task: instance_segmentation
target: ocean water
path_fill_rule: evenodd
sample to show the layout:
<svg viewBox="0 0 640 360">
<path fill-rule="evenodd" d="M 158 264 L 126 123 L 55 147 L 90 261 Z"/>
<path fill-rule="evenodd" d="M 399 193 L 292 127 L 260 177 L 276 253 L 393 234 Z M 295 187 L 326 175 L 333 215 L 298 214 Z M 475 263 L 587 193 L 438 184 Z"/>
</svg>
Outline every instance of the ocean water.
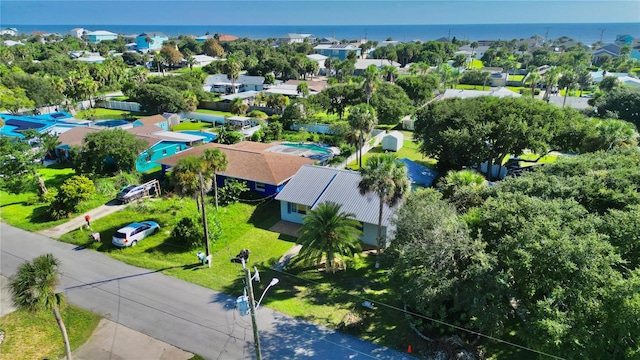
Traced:
<svg viewBox="0 0 640 360">
<path fill-rule="evenodd" d="M 254 39 L 276 38 L 288 33 L 312 34 L 317 37 L 332 37 L 351 40 L 364 38 L 380 42 L 389 38 L 400 41 L 422 40 L 421 41 L 433 40 L 443 37 L 474 41 L 481 40 L 505 40 L 529 38 L 535 35 L 550 39 L 566 36 L 586 44 L 591 44 L 597 41 L 612 42 L 619 33 L 640 37 L 640 22 L 636 23 L 532 24 L 503 24 L 489 25 L 485 24 L 465 25 L 343 25 L 321 26 L 300 25 L 294 26 L 253 26 L 181 25 L 170 25 L 166 26 L 152 25 L 47 25 L 38 26 L 30 25 L 16 26 L 4 23 L 3 27 L 16 27 L 21 33 L 31 33 L 35 31 L 64 34 L 73 28 L 80 27 L 92 30 L 105 30 L 121 34 L 131 35 L 149 31 L 162 32 L 169 36 L 188 35 L 202 36 L 207 32 L 211 34 L 221 33 Z"/>
</svg>

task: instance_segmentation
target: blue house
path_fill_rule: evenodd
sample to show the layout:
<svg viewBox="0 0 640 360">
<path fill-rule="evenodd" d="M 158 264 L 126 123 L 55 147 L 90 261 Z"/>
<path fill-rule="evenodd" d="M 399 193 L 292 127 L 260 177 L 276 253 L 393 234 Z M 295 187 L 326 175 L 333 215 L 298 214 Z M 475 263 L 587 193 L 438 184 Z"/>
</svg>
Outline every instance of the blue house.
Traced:
<svg viewBox="0 0 640 360">
<path fill-rule="evenodd" d="M 57 134 L 60 134 L 74 127 L 79 126 L 86 125 L 86 123 L 81 121 L 66 121 L 73 118 L 71 114 L 64 112 L 56 112 L 48 114 L 28 116 L 22 116 L 7 114 L 0 114 L 4 122 L 4 126 L 0 130 L 0 136 L 24 137 L 22 131 L 32 129 L 41 134 L 49 132 Z"/>
<path fill-rule="evenodd" d="M 280 201 L 281 209 L 281 219 L 295 223 L 302 224 L 304 216 L 321 204 L 327 202 L 333 202 L 341 205 L 341 211 L 354 214 L 356 220 L 361 223 L 363 234 L 360 239 L 364 244 L 377 245 L 377 237 L 379 210 L 379 198 L 373 191 L 361 196 L 358 185 L 362 178 L 359 172 L 326 167 L 304 165 L 299 170 L 275 198 Z M 398 206 L 393 207 L 383 204 L 382 223 L 382 234 L 385 246 L 389 244 L 394 228 L 391 220 Z"/>
<path fill-rule="evenodd" d="M 110 40 L 114 40 L 117 38 L 117 34 L 112 32 L 101 30 L 96 31 L 90 32 L 86 34 L 87 41 L 91 43 L 100 43 L 101 41 Z"/>
<path fill-rule="evenodd" d="M 226 155 L 228 164 L 226 170 L 217 174 L 216 180 L 219 187 L 223 187 L 228 179 L 232 179 L 245 182 L 251 191 L 265 197 L 276 194 L 281 191 L 292 176 L 304 165 L 315 164 L 314 160 L 298 156 L 265 151 L 274 145 L 246 141 L 232 145 L 224 145 L 216 143 L 209 143 L 201 146 L 195 147 L 176 155 L 158 161 L 162 166 L 163 174 L 170 170 L 180 159 L 189 156 L 201 157 L 206 149 L 217 148 Z"/>
<path fill-rule="evenodd" d="M 321 44 L 314 47 L 315 53 L 322 55 L 333 58 L 336 58 L 340 60 L 344 60 L 348 58 L 349 53 L 354 52 L 358 59 L 361 55 L 361 49 L 355 45 L 349 44 Z"/>
<path fill-rule="evenodd" d="M 614 42 L 616 45 L 623 46 L 628 45 L 632 45 L 634 41 L 634 37 L 628 34 L 617 34 Z"/>
<path fill-rule="evenodd" d="M 136 38 L 136 42 L 137 50 L 140 51 L 158 50 L 161 49 L 164 41 L 168 41 L 169 37 L 159 32 L 144 32 L 146 33 L 139 34 Z"/>
</svg>

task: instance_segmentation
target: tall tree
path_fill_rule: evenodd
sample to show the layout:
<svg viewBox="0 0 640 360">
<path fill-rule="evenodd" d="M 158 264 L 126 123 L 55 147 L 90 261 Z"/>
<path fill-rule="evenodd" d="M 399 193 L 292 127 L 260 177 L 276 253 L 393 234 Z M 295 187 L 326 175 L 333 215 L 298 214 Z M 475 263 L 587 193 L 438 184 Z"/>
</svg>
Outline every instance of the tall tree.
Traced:
<svg viewBox="0 0 640 360">
<path fill-rule="evenodd" d="M 375 111 L 372 107 L 367 104 L 360 104 L 350 108 L 350 112 L 347 119 L 352 129 L 358 133 L 358 148 L 359 154 L 358 159 L 359 167 L 362 168 L 362 149 L 364 145 L 364 140 L 371 132 L 377 123 Z"/>
<path fill-rule="evenodd" d="M 558 81 L 559 86 L 565 89 L 565 94 L 563 100 L 563 107 L 565 106 L 567 97 L 569 93 L 577 84 L 578 79 L 578 75 L 572 70 L 568 69 L 564 69 L 561 76 Z"/>
<path fill-rule="evenodd" d="M 365 69 L 364 76 L 364 80 L 363 85 L 366 96 L 367 104 L 368 105 L 370 104 L 370 100 L 372 96 L 376 89 L 377 84 L 379 81 L 379 75 L 377 67 L 374 65 L 370 65 Z"/>
<path fill-rule="evenodd" d="M 201 205 L 198 199 L 199 190 L 200 190 L 199 174 L 202 173 L 203 167 L 203 163 L 201 159 L 195 156 L 188 156 L 178 160 L 175 166 L 172 168 L 171 175 L 176 187 L 177 193 L 189 197 L 195 198 L 199 210 Z"/>
<path fill-rule="evenodd" d="M 226 74 L 228 79 L 232 82 L 232 92 L 236 94 L 235 84 L 239 77 L 241 69 L 241 67 L 237 60 L 233 58 L 228 58 L 224 66 L 225 74 Z"/>
<path fill-rule="evenodd" d="M 354 253 L 360 250 L 359 238 L 362 234 L 359 221 L 355 220 L 355 214 L 341 212 L 341 205 L 331 202 L 321 203 L 303 218 L 303 224 L 299 231 L 301 235 L 297 242 L 302 245 L 296 261 L 312 261 L 319 265 L 324 257 L 326 264 L 326 270 L 334 273 L 338 267 L 338 262 L 345 257 L 352 257 Z"/>
<path fill-rule="evenodd" d="M 402 200 L 409 189 L 409 184 L 407 170 L 403 162 L 398 161 L 395 154 L 381 154 L 369 157 L 361 170 L 362 178 L 358 186 L 362 195 L 371 192 L 376 193 L 379 199 L 378 231 L 377 234 L 377 249 L 376 268 L 379 268 L 379 262 L 380 248 L 386 245 L 386 241 L 382 235 L 382 224 L 384 205 L 392 207 L 396 205 Z"/>
<path fill-rule="evenodd" d="M 302 82 L 298 84 L 296 89 L 297 93 L 301 95 L 304 99 L 305 98 L 309 95 L 309 88 L 307 83 L 306 82 Z"/>
<path fill-rule="evenodd" d="M 532 66 L 528 69 L 528 73 L 527 80 L 530 81 L 530 85 L 532 98 L 533 100 L 535 97 L 535 90 L 536 86 L 538 83 L 542 78 L 537 69 L 537 67 L 533 66 Z"/>
<path fill-rule="evenodd" d="M 228 165 L 228 161 L 225 153 L 215 147 L 214 149 L 206 149 L 203 154 L 203 159 L 206 170 L 205 172 L 207 176 L 213 180 L 215 198 L 215 202 L 216 210 L 218 210 L 218 197 L 217 174 L 218 172 L 226 170 Z"/>
<path fill-rule="evenodd" d="M 72 356 L 69 340 L 64 322 L 60 313 L 60 307 L 64 305 L 64 298 L 62 294 L 56 292 L 56 287 L 59 281 L 59 272 L 58 268 L 61 263 L 51 254 L 45 254 L 34 259 L 19 266 L 16 274 L 9 279 L 9 289 L 13 302 L 17 308 L 34 312 L 41 311 L 52 311 L 63 338 L 67 360 L 71 360 Z"/>
<path fill-rule="evenodd" d="M 121 129 L 112 129 L 89 133 L 85 136 L 76 158 L 72 159 L 75 162 L 76 168 L 79 172 L 87 174 L 101 174 L 99 175 L 111 174 L 119 171 L 130 172 L 135 171 L 138 157 L 148 146 L 148 143 L 135 137 L 133 134 Z"/>
</svg>

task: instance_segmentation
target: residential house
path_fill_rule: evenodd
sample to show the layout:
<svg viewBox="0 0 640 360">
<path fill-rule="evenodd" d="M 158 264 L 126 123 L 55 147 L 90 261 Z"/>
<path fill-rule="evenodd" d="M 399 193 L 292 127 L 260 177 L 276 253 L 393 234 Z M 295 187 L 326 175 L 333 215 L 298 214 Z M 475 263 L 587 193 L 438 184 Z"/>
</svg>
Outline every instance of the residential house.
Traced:
<svg viewBox="0 0 640 360">
<path fill-rule="evenodd" d="M 392 66 L 400 69 L 401 64 L 397 62 L 384 59 L 357 59 L 354 68 L 354 75 L 362 75 L 366 69 L 371 65 L 373 65 L 380 69 L 385 66 Z"/>
<path fill-rule="evenodd" d="M 379 199 L 376 193 L 370 192 L 361 196 L 358 185 L 362 178 L 361 174 L 358 172 L 327 167 L 304 165 L 299 170 L 275 198 L 280 201 L 280 207 L 281 219 L 299 224 L 303 223 L 303 217 L 323 203 L 330 202 L 340 204 L 342 212 L 354 214 L 356 220 L 360 222 L 362 226 L 363 234 L 360 240 L 364 243 L 370 245 L 377 245 L 377 236 L 379 212 Z M 392 218 L 397 208 L 383 204 L 382 225 L 382 233 L 383 239 L 391 240 L 393 231 Z M 386 240 L 385 245 L 390 243 Z"/>
<path fill-rule="evenodd" d="M 208 65 L 214 61 L 219 60 L 221 60 L 217 57 L 213 57 L 206 55 L 192 55 L 192 57 L 194 61 L 193 67 L 202 67 Z M 183 58 L 182 65 L 184 67 L 188 67 L 187 60 Z"/>
<path fill-rule="evenodd" d="M 636 38 L 631 45 L 631 49 L 630 56 L 632 59 L 640 60 L 640 38 Z"/>
<path fill-rule="evenodd" d="M 70 153 L 70 151 L 72 148 L 81 146 L 86 135 L 92 133 L 100 131 L 102 129 L 88 127 L 84 126 L 79 126 L 71 129 L 63 133 L 58 136 L 58 141 L 61 143 L 55 148 L 56 158 L 62 161 L 68 160 Z"/>
<path fill-rule="evenodd" d="M 90 32 L 91 31 L 83 28 L 74 28 L 70 30 L 71 37 L 72 36 L 78 38 L 82 38 L 82 37 Z"/>
<path fill-rule="evenodd" d="M 165 113 L 161 115 L 159 114 L 138 119 L 133 122 L 133 127 L 143 126 L 148 125 L 154 125 L 160 129 L 168 131 L 172 129 L 172 127 L 179 124 L 181 119 L 178 114 L 169 113 Z"/>
<path fill-rule="evenodd" d="M 232 35 L 226 34 L 218 34 L 214 35 L 207 35 L 196 37 L 195 40 L 202 43 L 211 38 L 216 38 L 218 42 L 223 42 L 234 41 L 238 39 L 238 37 Z"/>
<path fill-rule="evenodd" d="M 170 170 L 180 159 L 189 156 L 201 157 L 206 149 L 217 148 L 226 155 L 228 164 L 227 169 L 218 173 L 216 179 L 219 187 L 223 187 L 228 179 L 244 181 L 252 192 L 268 197 L 281 191 L 285 185 L 302 166 L 313 164 L 314 160 L 298 156 L 265 151 L 273 145 L 246 141 L 231 145 L 226 145 L 215 143 L 211 143 L 192 148 L 179 154 L 158 161 L 162 166 L 163 174 Z"/>
<path fill-rule="evenodd" d="M 278 44 L 286 44 L 303 43 L 305 38 L 304 35 L 295 33 L 290 33 L 283 35 L 278 38 L 277 41 Z"/>
<path fill-rule="evenodd" d="M 101 63 L 106 59 L 100 55 L 100 54 L 96 52 L 94 53 L 83 51 L 73 51 L 69 53 L 70 58 L 75 60 L 84 62 L 89 63 Z"/>
<path fill-rule="evenodd" d="M 8 114 L 0 114 L 4 121 L 4 125 L 0 130 L 0 136 L 25 137 L 21 134 L 25 130 L 32 129 L 41 134 L 46 133 L 61 134 L 77 126 L 85 125 L 89 121 L 75 119 L 69 114 L 65 112 L 56 112 L 48 114 L 27 116 L 23 116 Z"/>
<path fill-rule="evenodd" d="M 310 91 L 310 93 L 318 93 L 327 88 L 328 86 L 327 81 L 325 80 L 289 80 L 284 83 L 284 85 L 293 85 L 297 87 L 302 82 L 306 83 Z"/>
<path fill-rule="evenodd" d="M 23 45 L 25 44 L 19 41 L 9 40 L 4 40 L 3 43 L 5 46 L 9 47 L 17 45 Z"/>
<path fill-rule="evenodd" d="M 18 34 L 18 30 L 15 28 L 5 28 L 1 30 L 0 31 L 0 35 L 4 35 L 15 36 Z"/>
<path fill-rule="evenodd" d="M 634 37 L 628 34 L 618 34 L 620 35 L 616 35 L 616 38 L 614 42 L 615 44 L 620 46 L 631 45 L 635 41 Z"/>
<path fill-rule="evenodd" d="M 136 37 L 136 41 L 137 51 L 142 52 L 146 52 L 152 50 L 157 50 L 161 49 L 164 41 L 168 41 L 169 37 L 160 32 L 146 32 L 140 34 Z"/>
<path fill-rule="evenodd" d="M 144 141 L 148 144 L 147 149 L 140 154 L 136 161 L 136 169 L 141 172 L 147 171 L 160 166 L 159 161 L 172 156 L 204 142 L 205 137 L 201 136 L 178 132 L 174 132 L 163 130 L 160 126 L 163 122 L 153 124 L 148 124 L 141 126 L 135 126 L 125 131 L 133 134 L 139 139 Z"/>
<path fill-rule="evenodd" d="M 624 77 L 628 77 L 628 73 L 621 73 L 602 71 L 598 71 L 594 72 L 591 72 L 591 77 L 594 83 L 598 83 L 602 81 L 604 77 L 615 77 L 619 79 Z"/>
<path fill-rule="evenodd" d="M 338 44 L 341 42 L 333 37 L 325 37 L 320 39 L 319 39 L 318 43 L 321 44 Z"/>
<path fill-rule="evenodd" d="M 620 54 L 621 46 L 611 43 L 604 45 L 597 49 L 592 52 L 592 56 L 593 60 L 592 60 L 594 63 L 598 61 L 599 57 L 604 56 L 608 56 L 612 58 L 618 57 Z"/>
<path fill-rule="evenodd" d="M 404 163 L 407 169 L 407 173 L 409 181 L 411 185 L 411 191 L 422 188 L 431 186 L 433 182 L 438 176 L 438 172 L 432 169 L 426 167 L 416 162 L 406 158 L 399 158 L 398 161 Z"/>
<path fill-rule="evenodd" d="M 264 82 L 265 78 L 262 76 L 251 76 L 243 74 L 239 75 L 239 78 L 233 83 L 225 74 L 208 75 L 203 86 L 203 90 L 207 91 L 225 94 L 231 94 L 248 91 L 262 91 L 264 88 Z"/>
<path fill-rule="evenodd" d="M 361 48 L 351 44 L 321 44 L 314 47 L 315 53 L 322 55 L 333 58 L 336 58 L 340 60 L 345 60 L 350 53 L 354 53 L 358 59 L 361 55 Z"/>
<path fill-rule="evenodd" d="M 522 95 L 503 87 L 497 89 L 484 91 L 480 90 L 453 89 L 445 90 L 444 94 L 440 95 L 434 100 L 442 100 L 452 98 L 460 98 L 462 99 L 479 97 L 484 96 L 489 96 L 501 98 L 510 97 L 521 97 Z"/>
<path fill-rule="evenodd" d="M 117 38 L 117 34 L 112 32 L 101 30 L 97 30 L 99 31 L 95 31 L 86 33 L 86 38 L 89 43 L 100 43 L 101 41 L 110 40 L 114 40 Z"/>
<path fill-rule="evenodd" d="M 330 57 L 324 55 L 318 54 L 308 54 L 310 55 L 306 55 L 306 58 L 312 61 L 314 61 L 318 63 L 319 69 L 319 74 L 323 75 L 327 75 L 326 73 L 325 62 L 327 58 L 329 58 Z"/>
<path fill-rule="evenodd" d="M 466 56 L 467 57 L 467 61 L 470 62 L 474 59 L 481 59 L 484 55 L 484 54 L 489 48 L 489 46 L 483 46 L 479 45 L 477 48 L 473 48 L 472 49 L 470 45 L 465 45 L 459 47 L 458 51 L 455 52 L 456 56 L 458 54 L 462 54 Z"/>
</svg>

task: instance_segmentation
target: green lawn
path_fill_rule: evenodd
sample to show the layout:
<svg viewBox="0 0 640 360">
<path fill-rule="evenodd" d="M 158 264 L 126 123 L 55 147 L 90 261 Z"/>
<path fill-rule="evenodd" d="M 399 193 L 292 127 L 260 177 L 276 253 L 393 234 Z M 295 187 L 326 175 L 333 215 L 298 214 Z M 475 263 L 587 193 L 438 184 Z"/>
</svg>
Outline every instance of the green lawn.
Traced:
<svg viewBox="0 0 640 360">
<path fill-rule="evenodd" d="M 483 87 L 485 91 L 490 89 L 490 86 L 486 85 L 488 86 L 476 85 L 462 84 L 458 84 L 454 87 L 457 89 L 472 90 L 483 90 Z"/>
<path fill-rule="evenodd" d="M 63 339 L 52 312 L 41 312 L 34 314 L 21 309 L 0 318 L 0 330 L 5 331 L 5 338 L 0 347 L 0 359 L 58 359 L 64 357 L 65 352 Z M 74 350 L 86 342 L 93 332 L 100 320 L 100 316 L 70 305 L 64 308 L 61 312 L 68 333 L 71 349 Z"/>
<path fill-rule="evenodd" d="M 61 240 L 99 251 L 126 263 L 165 273 L 171 276 L 232 295 L 241 295 L 243 286 L 241 266 L 228 261 L 242 249 L 251 249 L 249 265 L 258 267 L 264 280 L 255 286 L 255 293 L 260 295 L 272 277 L 277 277 L 282 281 L 270 291 L 262 303 L 272 308 L 297 317 L 343 330 L 372 341 L 401 350 L 406 349 L 406 341 L 414 338 L 402 316 L 396 311 L 381 307 L 374 312 L 365 312 L 361 305 L 364 297 L 396 306 L 402 306 L 387 290 L 386 271 L 374 269 L 375 258 L 364 253 L 353 261 L 348 262 L 347 270 L 332 274 L 317 271 L 315 267 L 295 265 L 280 274 L 270 269 L 295 242 L 294 238 L 267 230 L 280 219 L 280 208 L 277 200 L 260 205 L 236 204 L 220 208 L 216 216 L 222 230 L 222 237 L 211 246 L 213 268 L 201 267 L 195 255 L 197 251 L 204 251 L 203 248 L 189 249 L 169 237 L 171 230 L 183 216 L 195 217 L 198 212 L 192 199 L 171 198 L 155 200 L 132 204 L 120 212 L 92 222 L 93 230 L 101 233 L 103 242 L 99 243 L 88 241 L 88 232 L 81 229 L 64 235 Z M 118 249 L 111 245 L 110 238 L 115 231 L 128 223 L 143 220 L 152 220 L 160 223 L 161 231 L 145 239 L 134 248 Z M 343 327 L 342 324 L 353 318 L 363 318 L 358 326 Z M 208 211 L 215 214 L 215 210 L 209 201 Z"/>
<path fill-rule="evenodd" d="M 404 136 L 403 146 L 396 154 L 398 158 L 407 158 L 429 168 L 434 168 L 436 163 L 435 159 L 424 157 L 418 150 L 419 144 L 413 141 L 413 132 L 407 131 L 400 131 Z M 364 164 L 367 158 L 373 154 L 377 154 L 384 153 L 381 145 L 379 145 L 372 149 L 366 154 L 363 155 L 362 163 Z M 347 167 L 355 170 L 359 169 L 357 160 L 348 164 Z"/>
<path fill-rule="evenodd" d="M 484 67 L 483 63 L 481 60 L 477 59 L 473 59 L 470 64 L 469 67 L 472 68 L 480 69 Z"/>
<path fill-rule="evenodd" d="M 208 122 L 201 121 L 199 122 L 184 121 L 179 124 L 172 127 L 174 131 L 189 130 L 204 130 L 213 128 L 213 124 Z"/>
<path fill-rule="evenodd" d="M 509 75 L 509 81 L 522 81 L 524 79 L 524 75 Z"/>
<path fill-rule="evenodd" d="M 236 115 L 230 112 L 227 112 L 215 110 L 203 109 L 196 109 L 195 112 L 198 113 L 212 114 L 226 116 L 234 116 Z"/>
<path fill-rule="evenodd" d="M 37 189 L 32 187 L 31 191 L 19 194 L 11 194 L 4 191 L 0 191 L 0 219 L 9 224 L 30 231 L 36 231 L 53 227 L 66 221 L 65 219 L 52 221 L 48 217 L 46 204 L 28 204 L 30 199 L 37 197 Z M 76 174 L 74 170 L 70 168 L 63 168 L 59 165 L 55 165 L 51 167 L 40 169 L 40 173 L 44 180 L 47 187 L 52 189 L 60 186 L 63 181 Z M 97 207 L 109 201 L 112 197 L 96 194 L 89 199 L 78 206 L 78 211 L 72 216 Z"/>
<path fill-rule="evenodd" d="M 146 116 L 146 115 L 123 110 L 119 110 L 100 108 L 94 108 L 87 110 L 79 111 L 74 117 L 78 119 L 121 119 L 138 118 Z"/>
</svg>

